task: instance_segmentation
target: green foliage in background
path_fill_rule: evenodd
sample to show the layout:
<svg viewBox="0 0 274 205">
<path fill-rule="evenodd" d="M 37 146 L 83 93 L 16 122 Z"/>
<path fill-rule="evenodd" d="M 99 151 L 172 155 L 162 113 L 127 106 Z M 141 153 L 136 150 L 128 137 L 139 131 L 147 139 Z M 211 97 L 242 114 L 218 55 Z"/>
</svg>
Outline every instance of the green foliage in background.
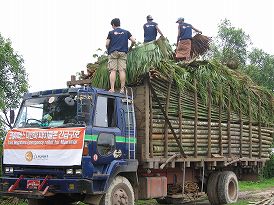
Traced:
<svg viewBox="0 0 274 205">
<path fill-rule="evenodd" d="M 27 76 L 25 69 L 23 65 L 24 62 L 22 57 L 16 52 L 14 50 L 12 47 L 11 40 L 3 38 L 0 33 L 0 120 L 2 125 L 1 130 L 3 130 L 3 124 L 11 128 L 11 123 L 9 122 L 8 113 L 10 109 L 14 109 L 18 107 L 21 100 L 22 95 L 26 92 L 28 87 Z"/>
<path fill-rule="evenodd" d="M 273 177 L 274 177 L 274 153 L 272 153 L 269 161 L 267 161 L 262 171 L 262 173 L 263 177 L 268 178 L 269 178 Z M 272 185 L 273 187 L 274 185 L 274 178 L 273 178 Z"/>
<path fill-rule="evenodd" d="M 255 48 L 250 52 L 248 57 L 249 61 L 249 63 L 246 67 L 245 72 L 249 75 L 250 75 L 253 80 L 260 85 L 265 87 L 272 91 L 274 91 L 274 56 L 267 53 L 260 49 Z"/>
<path fill-rule="evenodd" d="M 218 26 L 218 33 L 216 37 L 213 42 L 211 52 L 211 58 L 213 58 L 217 59 L 224 64 L 228 64 L 232 62 L 238 64 L 236 65 L 241 66 L 245 65 L 247 59 L 248 51 L 248 47 L 251 43 L 249 35 L 248 35 L 240 28 L 233 27 L 230 21 L 224 18 Z"/>
</svg>

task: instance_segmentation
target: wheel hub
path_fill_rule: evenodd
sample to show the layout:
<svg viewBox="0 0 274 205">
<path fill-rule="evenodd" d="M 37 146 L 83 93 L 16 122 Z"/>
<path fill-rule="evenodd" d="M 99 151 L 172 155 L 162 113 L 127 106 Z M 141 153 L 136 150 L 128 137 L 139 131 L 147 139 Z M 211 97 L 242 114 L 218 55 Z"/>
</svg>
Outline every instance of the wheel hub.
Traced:
<svg viewBox="0 0 274 205">
<path fill-rule="evenodd" d="M 113 205 L 128 205 L 128 196 L 126 192 L 122 189 L 118 189 L 113 193 L 112 198 Z"/>
</svg>

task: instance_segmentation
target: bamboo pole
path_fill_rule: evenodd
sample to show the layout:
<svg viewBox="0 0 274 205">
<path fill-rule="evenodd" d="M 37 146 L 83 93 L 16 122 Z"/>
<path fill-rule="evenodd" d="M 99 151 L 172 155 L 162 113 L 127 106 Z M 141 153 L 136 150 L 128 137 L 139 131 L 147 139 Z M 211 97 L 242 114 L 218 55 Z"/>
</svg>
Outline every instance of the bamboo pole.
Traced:
<svg viewBox="0 0 274 205">
<path fill-rule="evenodd" d="M 148 138 L 149 134 L 149 123 L 148 125 L 149 119 L 149 91 L 150 93 L 148 83 L 149 82 L 145 81 L 145 137 L 146 135 L 145 140 L 145 158 L 149 158 L 149 136 Z"/>
<path fill-rule="evenodd" d="M 212 85 L 208 84 L 208 156 L 210 159 L 211 155 L 211 86 Z"/>
<path fill-rule="evenodd" d="M 149 149 L 150 157 L 153 158 L 153 141 L 152 137 L 153 125 L 153 116 L 152 101 L 152 96 L 150 88 L 149 90 L 149 94 L 150 92 L 149 99 L 149 107 L 150 119 L 149 138 Z"/>
<path fill-rule="evenodd" d="M 197 141 L 197 131 L 198 115 L 198 111 L 197 96 L 197 81 L 198 80 L 194 79 L 194 104 L 195 110 L 194 125 L 194 157 L 197 157 L 198 156 L 197 149 L 198 148 Z"/>
<path fill-rule="evenodd" d="M 228 154 L 230 158 L 231 156 L 231 140 L 230 127 L 231 121 L 230 123 L 231 115 L 231 105 L 230 92 L 231 92 L 230 90 L 230 86 L 228 86 L 228 93 L 229 99 L 228 97 L 227 113 L 227 128 L 228 144 Z"/>
<path fill-rule="evenodd" d="M 178 108 L 179 122 L 179 135 L 180 143 L 182 143 L 182 125 L 183 127 L 182 122 L 182 104 L 180 104 L 184 102 L 181 101 L 181 90 L 179 90 L 178 103 Z"/>
<path fill-rule="evenodd" d="M 261 125 L 261 101 L 262 100 L 258 99 L 259 101 L 259 106 L 258 104 L 259 114 L 258 112 L 259 117 L 258 115 L 259 121 L 258 130 L 259 144 L 259 158 L 263 157 L 262 156 L 262 140 Z"/>
<path fill-rule="evenodd" d="M 165 134 L 164 132 L 165 152 L 165 158 L 169 157 L 168 156 L 168 125 L 166 120 L 165 124 L 164 129 Z M 168 90 L 166 98 L 166 102 L 165 113 L 168 118 L 169 104 L 170 92 L 172 83 L 171 81 L 168 85 Z"/>
<path fill-rule="evenodd" d="M 219 153 L 222 157 L 223 153 L 222 140 L 222 105 L 221 94 L 219 97 Z"/>
<path fill-rule="evenodd" d="M 251 106 L 251 102 L 250 95 L 248 95 L 248 101 L 249 117 L 249 141 L 250 145 L 249 143 L 250 147 L 249 152 L 249 157 L 252 158 L 252 121 Z"/>
</svg>

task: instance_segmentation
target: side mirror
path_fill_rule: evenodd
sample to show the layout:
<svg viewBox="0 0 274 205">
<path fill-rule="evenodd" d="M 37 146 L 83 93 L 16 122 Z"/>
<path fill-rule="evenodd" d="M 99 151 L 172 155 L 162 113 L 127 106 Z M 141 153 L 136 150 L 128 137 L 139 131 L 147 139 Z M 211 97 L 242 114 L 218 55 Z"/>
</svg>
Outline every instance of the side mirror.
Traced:
<svg viewBox="0 0 274 205">
<path fill-rule="evenodd" d="M 13 124 L 15 119 L 15 114 L 14 110 L 10 110 L 10 115 L 9 113 L 10 117 L 10 124 Z"/>
</svg>

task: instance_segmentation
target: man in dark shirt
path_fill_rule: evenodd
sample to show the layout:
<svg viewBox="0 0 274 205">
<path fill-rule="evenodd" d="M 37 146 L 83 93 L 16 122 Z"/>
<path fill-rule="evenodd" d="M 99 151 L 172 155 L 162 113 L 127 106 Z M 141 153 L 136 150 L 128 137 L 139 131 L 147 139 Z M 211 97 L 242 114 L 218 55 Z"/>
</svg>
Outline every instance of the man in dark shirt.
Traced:
<svg viewBox="0 0 274 205">
<path fill-rule="evenodd" d="M 116 75 L 116 71 L 118 70 L 120 79 L 121 87 L 120 92 L 124 94 L 124 89 L 126 77 L 126 72 L 125 74 L 126 67 L 127 55 L 128 51 L 132 49 L 133 46 L 136 42 L 129 31 L 120 28 L 120 18 L 116 18 L 111 21 L 111 23 L 113 30 L 109 32 L 107 38 L 106 42 L 106 46 L 108 53 L 108 67 L 110 74 L 110 84 L 111 88 L 110 88 L 109 92 L 115 92 L 114 86 L 115 86 Z M 128 48 L 128 40 L 132 41 L 131 42 L 130 48 Z"/>
<path fill-rule="evenodd" d="M 177 45 L 176 52 L 176 58 L 188 61 L 190 60 L 191 43 L 192 35 L 192 30 L 193 30 L 199 33 L 203 33 L 201 31 L 195 28 L 190 24 L 184 22 L 184 18 L 181 17 L 175 22 L 179 24 L 178 27 Z"/>
<path fill-rule="evenodd" d="M 157 36 L 157 32 L 159 32 L 162 37 L 163 35 L 160 29 L 159 28 L 157 23 L 153 22 L 153 19 L 151 15 L 148 15 L 147 18 L 147 23 L 143 25 L 144 33 L 144 42 L 149 42 L 155 40 Z"/>
</svg>

